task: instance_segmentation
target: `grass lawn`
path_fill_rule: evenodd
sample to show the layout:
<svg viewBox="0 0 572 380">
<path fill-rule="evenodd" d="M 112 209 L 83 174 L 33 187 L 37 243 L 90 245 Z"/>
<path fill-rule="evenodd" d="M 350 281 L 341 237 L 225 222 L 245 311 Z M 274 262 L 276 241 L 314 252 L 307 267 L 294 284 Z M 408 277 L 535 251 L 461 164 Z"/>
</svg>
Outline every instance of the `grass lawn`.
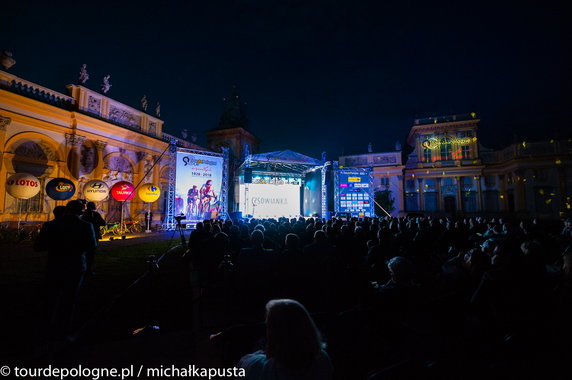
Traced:
<svg viewBox="0 0 572 380">
<path fill-rule="evenodd" d="M 190 287 L 185 263 L 181 256 L 183 249 L 174 247 L 178 240 L 169 241 L 166 235 L 166 240 L 139 242 L 132 240 L 107 242 L 100 244 L 95 261 L 95 276 L 86 279 L 76 311 L 75 328 L 81 330 L 81 341 L 94 343 L 127 337 L 136 328 L 149 323 L 161 324 L 166 330 L 178 328 L 190 320 Z M 45 282 L 46 252 L 33 252 L 31 243 L 0 246 L 0 288 L 2 292 L 2 303 L 0 339 L 4 344 L 0 350 L 0 356 L 25 356 L 39 340 L 45 325 L 46 303 Z M 170 248 L 169 252 L 161 263 L 159 273 L 154 279 L 152 290 L 148 277 L 128 289 L 130 285 L 147 270 L 146 260 L 149 255 L 160 256 Z"/>
</svg>

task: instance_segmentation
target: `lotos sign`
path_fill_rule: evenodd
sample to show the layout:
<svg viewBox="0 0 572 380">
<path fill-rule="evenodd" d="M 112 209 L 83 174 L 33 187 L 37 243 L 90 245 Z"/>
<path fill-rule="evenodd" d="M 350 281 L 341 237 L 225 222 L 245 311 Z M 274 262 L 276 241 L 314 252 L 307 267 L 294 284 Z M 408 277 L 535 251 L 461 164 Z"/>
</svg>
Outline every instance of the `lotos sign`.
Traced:
<svg viewBox="0 0 572 380">
<path fill-rule="evenodd" d="M 152 183 L 148 183 L 141 186 L 138 191 L 138 195 L 139 197 L 142 201 L 151 203 L 154 202 L 160 198 L 161 192 L 160 188 L 156 185 Z"/>
<path fill-rule="evenodd" d="M 70 198 L 75 194 L 76 188 L 74 184 L 71 180 L 64 178 L 54 178 L 47 183 L 46 188 L 46 192 L 49 197 L 55 200 L 61 201 L 66 200 Z"/>
<path fill-rule="evenodd" d="M 84 185 L 83 193 L 86 200 L 93 202 L 97 202 L 105 200 L 108 196 L 110 191 L 108 185 L 104 181 L 100 180 L 91 180 Z"/>
<path fill-rule="evenodd" d="M 118 201 L 122 202 L 130 200 L 134 197 L 135 193 L 135 189 L 133 184 L 129 182 L 125 181 L 121 181 L 114 184 L 111 189 L 111 193 L 114 199 Z"/>
<path fill-rule="evenodd" d="M 33 197 L 39 193 L 40 189 L 40 183 L 38 178 L 30 174 L 24 173 L 16 173 L 8 178 L 6 185 L 6 191 L 12 196 L 16 198 L 23 199 L 28 199 Z"/>
</svg>

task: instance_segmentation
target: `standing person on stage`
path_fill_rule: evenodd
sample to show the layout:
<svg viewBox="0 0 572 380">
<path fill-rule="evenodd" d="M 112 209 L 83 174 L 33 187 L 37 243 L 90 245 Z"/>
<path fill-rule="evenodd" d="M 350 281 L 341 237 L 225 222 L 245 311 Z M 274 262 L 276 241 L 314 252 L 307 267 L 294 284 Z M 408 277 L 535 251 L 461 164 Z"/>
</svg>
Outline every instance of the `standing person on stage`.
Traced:
<svg viewBox="0 0 572 380">
<path fill-rule="evenodd" d="M 96 206 L 94 202 L 88 202 L 86 205 L 86 209 L 82 216 L 82 220 L 92 224 L 94 231 L 96 237 L 98 241 L 102 238 L 101 231 L 100 227 L 105 226 L 106 222 L 102 217 L 96 210 Z M 93 268 L 95 252 L 95 248 L 86 253 L 87 270 L 86 275 L 94 275 Z"/>
<path fill-rule="evenodd" d="M 70 332 L 71 322 L 76 301 L 84 276 L 86 268 L 86 252 L 96 249 L 97 241 L 91 224 L 81 219 L 84 205 L 79 200 L 71 200 L 66 206 L 65 215 L 50 222 L 44 223 L 34 245 L 35 251 L 48 251 L 47 273 L 48 299 L 50 333 L 55 340 L 64 339 Z"/>
<path fill-rule="evenodd" d="M 205 184 L 201 187 L 200 192 L 200 212 L 202 213 L 210 211 L 210 204 L 212 200 L 217 199 L 217 195 L 212 188 L 212 180 L 207 180 Z"/>
<path fill-rule="evenodd" d="M 187 218 L 191 217 L 192 215 L 196 215 L 197 211 L 197 203 L 199 199 L 199 190 L 198 190 L 196 185 L 193 185 L 191 189 L 188 190 L 187 199 Z"/>
</svg>

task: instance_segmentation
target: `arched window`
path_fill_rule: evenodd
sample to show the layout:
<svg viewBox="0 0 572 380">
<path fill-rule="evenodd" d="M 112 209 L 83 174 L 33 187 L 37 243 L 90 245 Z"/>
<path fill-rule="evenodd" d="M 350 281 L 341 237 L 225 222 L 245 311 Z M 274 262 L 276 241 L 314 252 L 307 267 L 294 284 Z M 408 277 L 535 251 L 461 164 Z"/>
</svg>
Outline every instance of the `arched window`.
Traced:
<svg viewBox="0 0 572 380">
<path fill-rule="evenodd" d="M 447 137 L 444 138 L 440 140 L 440 152 L 441 160 L 452 160 L 452 152 L 453 148 L 451 139 Z"/>
</svg>

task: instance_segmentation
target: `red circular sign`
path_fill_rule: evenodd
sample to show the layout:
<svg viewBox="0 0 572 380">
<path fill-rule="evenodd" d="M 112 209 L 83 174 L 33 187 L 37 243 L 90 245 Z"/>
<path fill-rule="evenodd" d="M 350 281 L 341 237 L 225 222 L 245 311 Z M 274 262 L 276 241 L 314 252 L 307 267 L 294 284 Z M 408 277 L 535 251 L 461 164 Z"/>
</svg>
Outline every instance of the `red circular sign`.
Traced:
<svg viewBox="0 0 572 380">
<path fill-rule="evenodd" d="M 112 186 L 111 191 L 112 197 L 116 200 L 121 202 L 130 200 L 134 197 L 135 193 L 135 189 L 133 184 L 129 182 L 125 181 L 121 181 L 116 183 Z"/>
</svg>

